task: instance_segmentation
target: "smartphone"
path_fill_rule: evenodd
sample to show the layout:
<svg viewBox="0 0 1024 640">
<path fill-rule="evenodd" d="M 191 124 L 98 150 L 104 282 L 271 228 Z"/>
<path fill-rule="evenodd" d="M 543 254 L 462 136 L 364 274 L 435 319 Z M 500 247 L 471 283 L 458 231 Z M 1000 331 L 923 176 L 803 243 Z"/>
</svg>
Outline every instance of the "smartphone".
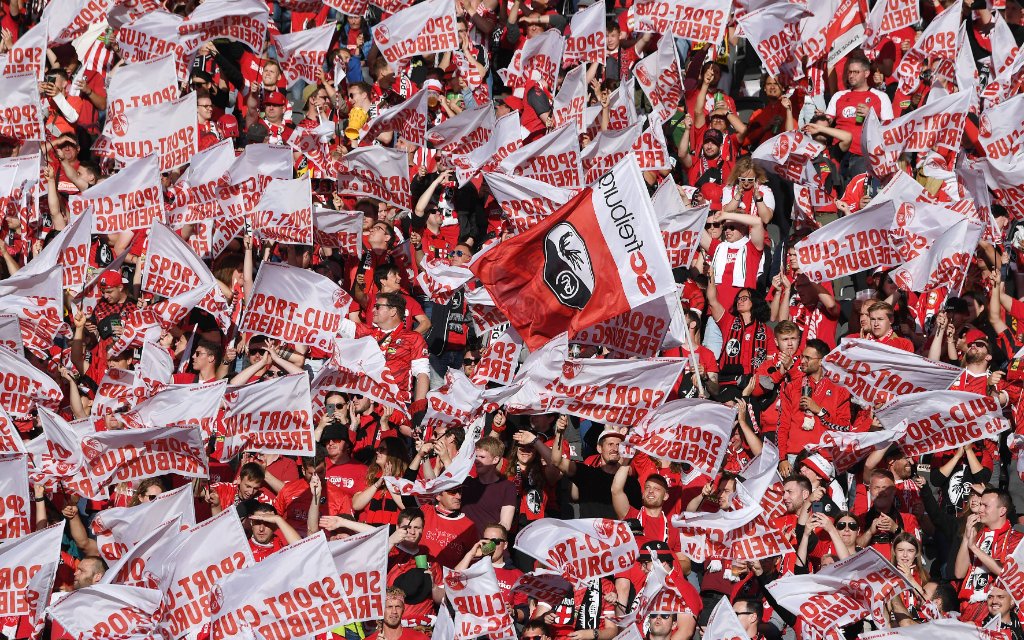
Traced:
<svg viewBox="0 0 1024 640">
<path fill-rule="evenodd" d="M 813 501 L 811 507 L 811 511 L 814 513 L 824 513 L 824 505 L 823 501 Z"/>
<path fill-rule="evenodd" d="M 52 74 L 47 74 L 45 77 L 45 82 L 49 83 L 50 84 L 54 84 L 56 79 L 56 75 Z"/>
</svg>

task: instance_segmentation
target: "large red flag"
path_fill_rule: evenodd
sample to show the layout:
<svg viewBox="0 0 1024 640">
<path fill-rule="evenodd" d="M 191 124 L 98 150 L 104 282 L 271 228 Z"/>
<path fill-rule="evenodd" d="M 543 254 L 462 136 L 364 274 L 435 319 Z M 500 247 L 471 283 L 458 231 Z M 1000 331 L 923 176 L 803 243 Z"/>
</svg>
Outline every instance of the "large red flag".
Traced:
<svg viewBox="0 0 1024 640">
<path fill-rule="evenodd" d="M 656 298 L 667 296 L 674 285 L 659 227 L 634 156 L 629 154 L 611 171 L 530 230 L 502 243 L 481 256 L 470 268 L 484 284 L 499 309 L 505 314 L 531 350 L 535 350 L 560 333 L 588 327 Z"/>
</svg>

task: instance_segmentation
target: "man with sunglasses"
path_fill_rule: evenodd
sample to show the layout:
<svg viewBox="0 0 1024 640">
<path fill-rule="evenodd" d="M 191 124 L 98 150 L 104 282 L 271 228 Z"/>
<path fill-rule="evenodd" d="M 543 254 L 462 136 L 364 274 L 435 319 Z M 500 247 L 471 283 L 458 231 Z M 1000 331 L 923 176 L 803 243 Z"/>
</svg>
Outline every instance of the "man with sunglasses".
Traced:
<svg viewBox="0 0 1024 640">
<path fill-rule="evenodd" d="M 406 312 L 403 324 L 406 329 L 413 330 L 425 337 L 431 326 L 431 322 L 418 302 L 404 290 L 401 270 L 395 265 L 390 263 L 376 267 L 373 272 L 373 276 L 376 292 L 367 294 L 367 306 L 363 313 L 363 318 L 370 321 L 378 293 L 395 293 L 403 296 L 406 302 Z"/>
<path fill-rule="evenodd" d="M 505 560 L 509 550 L 509 530 L 499 523 L 489 523 L 484 528 L 481 540 L 475 544 L 454 569 L 458 571 L 466 570 L 474 563 L 489 554 L 502 596 L 514 621 L 521 624 L 529 618 L 529 608 L 526 594 L 521 591 L 512 592 L 512 588 L 524 573 Z"/>
<path fill-rule="evenodd" d="M 737 599 L 732 604 L 733 610 L 750 640 L 764 640 L 764 636 L 759 631 L 759 623 L 761 618 L 762 608 L 760 601 L 752 599 Z"/>
</svg>

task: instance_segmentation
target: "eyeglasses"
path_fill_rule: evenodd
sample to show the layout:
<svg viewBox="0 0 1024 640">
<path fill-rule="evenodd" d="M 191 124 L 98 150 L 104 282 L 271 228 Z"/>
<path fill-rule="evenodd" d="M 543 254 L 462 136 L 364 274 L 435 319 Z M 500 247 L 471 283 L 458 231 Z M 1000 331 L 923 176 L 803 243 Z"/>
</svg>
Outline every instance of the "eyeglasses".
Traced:
<svg viewBox="0 0 1024 640">
<path fill-rule="evenodd" d="M 467 359 L 463 359 L 463 365 L 466 366 L 474 365 L 478 363 L 479 361 L 478 359 L 466 358 Z"/>
<path fill-rule="evenodd" d="M 743 615 L 758 615 L 758 613 L 754 611 L 743 611 L 741 612 L 736 612 L 736 616 Z"/>
<path fill-rule="evenodd" d="M 848 529 L 852 531 L 856 531 L 859 530 L 859 523 L 855 521 L 840 521 L 835 524 L 837 530 L 844 530 Z"/>
<path fill-rule="evenodd" d="M 204 104 L 197 104 L 197 107 L 204 108 L 213 108 L 213 105 L 210 103 L 206 103 Z"/>
<path fill-rule="evenodd" d="M 820 357 L 801 355 L 800 358 L 802 360 L 811 361 L 818 360 L 822 359 Z"/>
<path fill-rule="evenodd" d="M 484 540 L 492 542 L 496 545 L 502 544 L 506 542 L 507 542 L 507 540 L 503 538 L 484 538 Z"/>
<path fill-rule="evenodd" d="M 212 357 L 213 355 L 212 353 L 204 351 L 197 350 L 193 352 L 193 357 L 199 356 L 202 357 Z"/>
<path fill-rule="evenodd" d="M 391 305 L 390 305 L 382 303 L 376 303 L 378 304 L 374 304 L 374 309 L 387 308 L 395 308 Z"/>
<path fill-rule="evenodd" d="M 748 295 L 740 295 L 742 296 L 738 296 L 735 298 L 736 302 L 747 301 L 751 301 L 751 297 Z"/>
</svg>

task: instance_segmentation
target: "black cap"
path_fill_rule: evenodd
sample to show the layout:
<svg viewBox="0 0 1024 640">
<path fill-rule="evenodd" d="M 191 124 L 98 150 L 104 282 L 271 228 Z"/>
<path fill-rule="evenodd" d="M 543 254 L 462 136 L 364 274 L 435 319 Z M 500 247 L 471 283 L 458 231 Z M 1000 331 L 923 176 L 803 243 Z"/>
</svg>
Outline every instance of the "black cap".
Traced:
<svg viewBox="0 0 1024 640">
<path fill-rule="evenodd" d="M 969 310 L 967 301 L 963 298 L 959 297 L 948 297 L 944 306 L 945 310 L 950 312 L 968 314 Z"/>
<path fill-rule="evenodd" d="M 351 443 L 349 433 L 347 426 L 335 423 L 331 423 L 326 426 L 320 437 L 320 443 L 325 444 L 331 440 L 342 440 Z"/>
</svg>

